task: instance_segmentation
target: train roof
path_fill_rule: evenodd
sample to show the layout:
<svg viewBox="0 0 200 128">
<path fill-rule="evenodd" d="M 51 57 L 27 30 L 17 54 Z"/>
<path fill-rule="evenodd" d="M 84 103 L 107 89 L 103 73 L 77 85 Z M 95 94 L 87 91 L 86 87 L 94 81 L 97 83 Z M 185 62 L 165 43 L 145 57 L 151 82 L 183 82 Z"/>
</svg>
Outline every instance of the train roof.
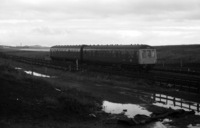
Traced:
<svg viewBox="0 0 200 128">
<path fill-rule="evenodd" d="M 50 47 L 53 48 L 79 48 L 83 47 L 87 49 L 144 49 L 153 48 L 152 46 L 146 45 L 58 45 Z"/>
<path fill-rule="evenodd" d="M 92 48 L 97 49 L 141 49 L 145 48 L 143 49 L 149 48 L 153 48 L 151 46 L 147 45 L 101 45 L 97 46 L 86 46 L 86 50 L 87 48 L 94 49 Z"/>
<path fill-rule="evenodd" d="M 84 45 L 56 45 L 54 46 L 50 47 L 52 48 L 79 48 L 83 46 Z"/>
</svg>

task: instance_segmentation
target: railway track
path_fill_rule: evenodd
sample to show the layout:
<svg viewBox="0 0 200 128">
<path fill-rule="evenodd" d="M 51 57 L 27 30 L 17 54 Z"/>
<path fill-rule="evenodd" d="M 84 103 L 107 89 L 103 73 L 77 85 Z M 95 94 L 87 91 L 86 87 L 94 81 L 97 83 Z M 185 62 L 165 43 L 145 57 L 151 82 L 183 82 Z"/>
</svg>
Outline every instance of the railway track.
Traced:
<svg viewBox="0 0 200 128">
<path fill-rule="evenodd" d="M 174 72 L 159 70 L 155 70 L 155 69 L 152 71 L 147 73 L 145 72 L 139 72 L 123 70 L 123 71 L 117 68 L 113 67 L 100 67 L 96 68 L 96 66 L 90 66 L 92 67 L 86 69 L 87 70 L 91 71 L 102 72 L 110 74 L 128 76 L 126 77 L 136 78 L 147 79 L 153 82 L 157 85 L 160 86 L 178 89 L 178 90 L 183 91 L 194 93 L 200 93 L 200 77 L 197 73 L 197 75 L 185 73 L 178 72 L 172 71 Z M 51 68 L 68 71 L 75 71 L 79 68 L 73 63 L 59 63 L 53 62 L 49 60 L 39 59 L 24 57 L 17 56 L 4 54 L 5 53 L 0 53 L 0 57 L 7 59 L 11 59 L 12 60 L 17 61 L 28 64 L 42 66 L 46 67 Z M 85 71 L 85 67 L 83 65 L 82 67 L 78 69 L 84 69 Z"/>
<path fill-rule="evenodd" d="M 179 91 L 184 91 L 192 93 L 200 93 L 200 77 L 195 77 L 190 75 L 169 73 L 163 72 L 154 72 L 154 71 L 147 73 L 135 72 L 137 73 L 127 71 L 123 71 L 123 76 L 125 76 L 135 78 L 146 79 L 151 81 L 158 86 L 161 86 L 167 88 L 173 88 Z M 100 72 L 106 72 L 118 75 L 121 75 L 122 73 L 122 71 L 109 71 L 109 69 L 104 69 L 106 70 L 100 69 L 99 73 Z"/>
<path fill-rule="evenodd" d="M 193 75 L 199 75 L 200 77 L 200 71 L 192 70 L 189 68 L 171 68 L 167 67 L 169 68 L 165 67 L 166 68 L 162 67 L 156 67 L 152 69 L 155 71 L 169 72 L 176 73 L 184 74 Z"/>
<path fill-rule="evenodd" d="M 5 58 L 3 59 L 8 59 L 24 63 L 32 65 L 42 66 L 50 68 L 58 69 L 62 70 L 75 71 L 76 69 L 76 67 L 71 63 L 61 63 L 53 62 L 49 60 L 40 59 L 25 57 L 17 56 L 13 55 L 9 55 L 2 53 L 0 53 L 0 57 Z"/>
</svg>

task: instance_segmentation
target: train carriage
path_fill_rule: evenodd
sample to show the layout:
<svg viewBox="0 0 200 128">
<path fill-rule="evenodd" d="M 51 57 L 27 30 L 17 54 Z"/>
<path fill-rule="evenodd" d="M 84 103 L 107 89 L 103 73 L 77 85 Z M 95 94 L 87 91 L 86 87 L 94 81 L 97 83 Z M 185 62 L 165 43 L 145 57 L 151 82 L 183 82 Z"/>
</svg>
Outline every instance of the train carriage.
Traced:
<svg viewBox="0 0 200 128">
<path fill-rule="evenodd" d="M 143 68 L 150 68 L 156 63 L 157 59 L 156 51 L 153 47 L 146 45 L 87 45 L 81 45 L 79 46 L 55 46 L 51 47 L 50 51 L 50 55 L 53 61 L 54 60 L 72 60 L 70 61 L 78 60 L 82 62 L 87 63 L 113 65 L 117 65 L 131 67 L 135 67 L 135 66 Z"/>
<path fill-rule="evenodd" d="M 132 48 L 124 46 L 125 47 L 111 46 L 87 46 L 89 47 L 85 47 L 83 51 L 84 61 L 100 63 L 108 63 L 113 64 L 117 63 L 126 64 L 131 62 L 135 64 L 137 59 L 135 55 L 136 50 Z"/>
<path fill-rule="evenodd" d="M 57 60 L 68 61 L 73 61 L 77 59 L 80 60 L 80 50 L 82 46 L 54 46 L 50 48 L 50 56 L 52 60 L 56 60 L 59 61 Z"/>
</svg>

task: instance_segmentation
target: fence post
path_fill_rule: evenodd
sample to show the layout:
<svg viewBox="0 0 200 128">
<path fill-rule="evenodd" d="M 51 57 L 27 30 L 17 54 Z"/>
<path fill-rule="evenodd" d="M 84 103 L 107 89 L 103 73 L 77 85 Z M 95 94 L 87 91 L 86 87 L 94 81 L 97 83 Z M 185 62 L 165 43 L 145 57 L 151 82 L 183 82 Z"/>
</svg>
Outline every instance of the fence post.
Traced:
<svg viewBox="0 0 200 128">
<path fill-rule="evenodd" d="M 153 96 L 153 100 L 156 101 L 156 94 L 154 92 Z"/>
<path fill-rule="evenodd" d="M 173 101 L 174 106 L 176 106 L 176 98 L 174 96 Z"/>
<path fill-rule="evenodd" d="M 160 103 L 161 101 L 161 93 L 160 95 Z"/>
<path fill-rule="evenodd" d="M 33 77 L 33 62 L 31 62 L 31 74 Z"/>
<path fill-rule="evenodd" d="M 189 102 L 189 111 L 191 108 L 190 106 L 191 106 Z"/>
<path fill-rule="evenodd" d="M 182 107 L 182 103 L 183 103 L 181 98 L 181 109 Z"/>
</svg>

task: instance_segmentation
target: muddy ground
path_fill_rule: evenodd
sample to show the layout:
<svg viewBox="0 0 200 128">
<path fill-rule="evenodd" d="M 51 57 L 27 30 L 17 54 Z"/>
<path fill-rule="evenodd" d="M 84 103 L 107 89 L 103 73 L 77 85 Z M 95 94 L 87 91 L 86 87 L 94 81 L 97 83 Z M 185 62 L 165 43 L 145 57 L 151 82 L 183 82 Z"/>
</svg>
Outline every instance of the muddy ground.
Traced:
<svg viewBox="0 0 200 128">
<path fill-rule="evenodd" d="M 11 85 L 7 86 L 1 87 L 1 96 L 1 104 L 1 108 L 1 113 L 0 127 L 9 127 L 13 128 L 20 127 L 34 127 L 39 128 L 48 127 L 46 128 L 54 127 L 65 128 L 63 127 L 80 128 L 78 127 L 91 128 L 95 127 L 97 128 L 101 128 L 105 127 L 110 128 L 133 127 L 116 123 L 106 123 L 110 119 L 117 118 L 117 115 L 112 115 L 100 112 L 98 109 L 89 112 L 83 113 L 76 113 L 72 114 L 69 112 L 58 111 L 54 108 L 46 108 L 45 103 L 41 103 L 40 107 L 34 105 L 39 103 L 36 99 L 41 98 L 53 104 L 55 104 L 53 100 L 46 98 L 50 96 L 53 97 L 58 95 L 55 89 L 56 88 L 64 92 L 70 88 L 74 88 L 89 95 L 88 97 L 98 97 L 96 98 L 91 98 L 92 101 L 96 101 L 98 103 L 100 98 L 101 102 L 105 101 L 109 101 L 115 103 L 121 103 L 125 104 L 128 103 L 140 105 L 149 111 L 152 112 L 164 111 L 164 108 L 153 105 L 154 101 L 151 97 L 154 94 L 163 94 L 196 102 L 200 102 L 200 95 L 191 93 L 181 92 L 174 89 L 158 87 L 155 83 L 143 79 L 131 78 L 120 76 L 111 75 L 102 73 L 84 71 L 74 72 L 66 72 L 58 70 L 48 69 L 44 67 L 31 66 L 19 63 L 14 62 L 11 60 L 7 61 L 3 60 L 3 64 L 11 65 L 14 67 L 19 67 L 25 70 L 33 70 L 37 72 L 53 76 L 53 78 L 41 78 L 52 84 L 49 86 L 43 86 L 34 81 L 33 80 L 28 89 L 29 91 L 23 89 L 28 87 L 24 85 L 22 81 L 9 81 L 13 79 L 11 78 L 4 80 L 5 85 Z M 143 125 L 133 126 L 141 128 L 172 127 L 186 128 L 190 124 L 200 124 L 200 116 L 194 115 L 186 115 L 181 117 L 171 118 L 172 122 L 166 123 L 168 124 L 160 123 L 163 121 L 158 121 Z M 10 107 L 9 111 L 5 112 L 7 110 L 6 103 Z M 19 88 L 13 89 L 17 84 Z M 18 102 L 22 103 L 21 106 L 18 106 Z M 9 94 L 9 100 L 5 100 L 8 98 L 8 92 Z M 26 104 L 23 104 L 23 101 L 26 101 Z M 21 93 L 13 93 L 16 91 Z M 94 116 L 89 114 L 94 114 Z M 17 106 L 20 108 L 15 107 Z"/>
</svg>

